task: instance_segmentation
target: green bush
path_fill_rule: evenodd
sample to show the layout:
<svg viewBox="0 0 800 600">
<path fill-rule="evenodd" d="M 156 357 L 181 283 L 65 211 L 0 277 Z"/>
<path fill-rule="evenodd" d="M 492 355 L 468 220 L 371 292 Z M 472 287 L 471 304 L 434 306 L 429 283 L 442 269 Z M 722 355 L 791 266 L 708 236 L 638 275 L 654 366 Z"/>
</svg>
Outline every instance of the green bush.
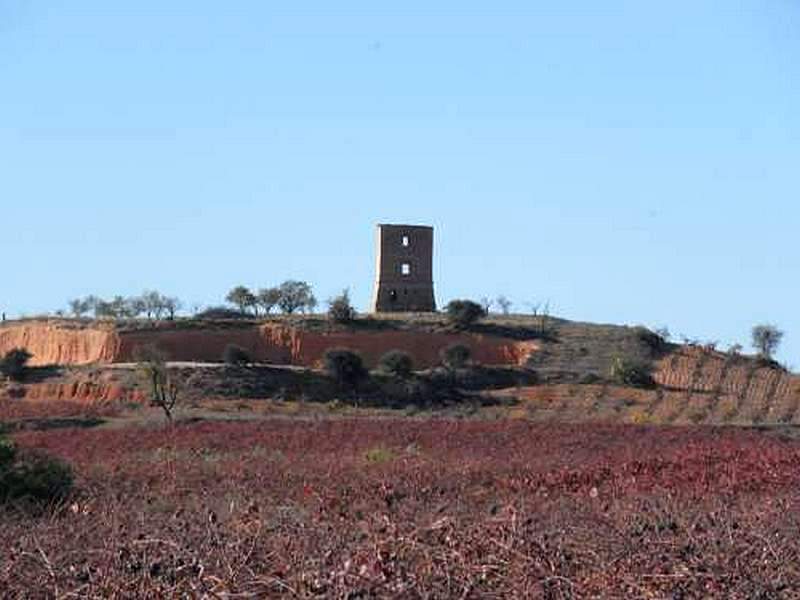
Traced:
<svg viewBox="0 0 800 600">
<path fill-rule="evenodd" d="M 40 504 L 61 500 L 70 493 L 73 483 L 73 475 L 70 466 L 59 460 L 37 453 L 20 454 L 12 443 L 0 438 L 0 503 L 25 500 Z"/>
<path fill-rule="evenodd" d="M 628 359 L 621 357 L 616 357 L 613 361 L 610 374 L 612 381 L 618 384 L 623 385 L 645 388 L 652 388 L 656 385 L 651 373 L 651 368 L 649 364 Z"/>
<path fill-rule="evenodd" d="M 222 358 L 225 363 L 232 366 L 242 366 L 253 362 L 249 353 L 243 347 L 233 344 L 229 344 L 224 350 Z"/>
<path fill-rule="evenodd" d="M 454 300 L 449 303 L 445 309 L 449 320 L 454 325 L 461 328 L 465 328 L 486 317 L 488 312 L 478 303 L 468 300 Z"/>
<path fill-rule="evenodd" d="M 9 441 L 0 437 L 0 473 L 5 472 L 13 462 L 16 455 L 16 451 L 14 445 Z"/>
<path fill-rule="evenodd" d="M 408 353 L 398 350 L 392 350 L 383 355 L 379 361 L 379 370 L 383 372 L 403 379 L 407 378 L 412 374 L 414 367 L 412 358 Z"/>
<path fill-rule="evenodd" d="M 462 344 L 454 344 L 442 349 L 440 356 L 442 362 L 448 369 L 459 369 L 463 368 L 469 364 L 472 355 L 470 348 Z"/>
<path fill-rule="evenodd" d="M 20 348 L 15 348 L 6 353 L 2 360 L 0 360 L 0 374 L 14 381 L 21 381 L 24 377 L 28 368 L 27 364 L 32 356 L 26 349 Z"/>
<path fill-rule="evenodd" d="M 662 333 L 652 331 L 647 328 L 642 326 L 634 327 L 634 334 L 641 344 L 643 344 L 654 355 L 658 355 L 664 352 L 668 347 L 668 340 L 669 332 L 665 331 Z"/>
<path fill-rule="evenodd" d="M 344 290 L 340 295 L 328 301 L 329 306 L 328 315 L 330 320 L 336 323 L 345 324 L 352 322 L 356 316 L 356 310 L 352 307 L 348 289 Z"/>
<path fill-rule="evenodd" d="M 323 360 L 325 369 L 329 375 L 335 379 L 340 385 L 348 387 L 354 387 L 368 375 L 367 371 L 364 366 L 361 356 L 351 350 L 343 348 L 334 348 L 326 351 Z"/>
</svg>

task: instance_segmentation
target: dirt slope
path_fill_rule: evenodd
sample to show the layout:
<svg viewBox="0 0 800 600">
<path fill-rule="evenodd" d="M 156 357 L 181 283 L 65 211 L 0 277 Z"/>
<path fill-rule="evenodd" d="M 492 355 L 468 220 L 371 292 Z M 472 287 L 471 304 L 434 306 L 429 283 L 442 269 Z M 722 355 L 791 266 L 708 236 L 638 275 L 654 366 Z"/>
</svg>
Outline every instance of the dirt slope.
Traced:
<svg viewBox="0 0 800 600">
<path fill-rule="evenodd" d="M 418 369 L 437 365 L 441 348 L 456 342 L 470 346 L 477 361 L 487 365 L 524 365 L 536 371 L 542 384 L 492 393 L 520 398 L 521 404 L 511 412 L 529 419 L 570 421 L 609 420 L 643 423 L 769 424 L 800 423 L 800 377 L 746 357 L 732 356 L 701 347 L 666 346 L 654 351 L 653 341 L 642 328 L 587 324 L 553 320 L 554 335 L 541 340 L 524 339 L 525 325 L 513 324 L 506 331 L 495 323 L 480 333 L 451 333 L 434 324 L 411 324 L 395 329 L 360 329 L 310 327 L 284 322 L 248 323 L 187 323 L 142 329 L 118 330 L 108 326 L 64 321 L 11 323 L 0 326 L 0 353 L 15 347 L 27 347 L 34 355 L 34 364 L 101 365 L 133 361 L 136 347 L 157 343 L 174 361 L 218 363 L 227 344 L 237 344 L 248 350 L 255 360 L 281 365 L 316 366 L 329 347 L 348 347 L 360 352 L 370 367 L 388 350 L 401 349 L 413 354 Z M 105 367 L 89 378 L 82 374 L 28 385 L 26 395 L 32 399 L 73 399 L 85 401 L 136 400 L 136 391 Z M 617 355 L 652 363 L 656 389 L 648 390 L 620 387 L 607 383 L 611 363 Z"/>
<path fill-rule="evenodd" d="M 95 363 L 109 363 L 114 361 L 119 352 L 119 336 L 113 328 L 100 325 L 84 325 L 76 322 L 54 321 L 26 321 L 7 323 L 0 327 L 0 354 L 4 354 L 14 348 L 25 348 L 34 355 L 30 363 L 35 366 L 59 364 L 64 365 L 83 365 Z"/>
<path fill-rule="evenodd" d="M 548 421 L 620 421 L 644 424 L 735 424 L 739 425 L 800 424 L 800 377 L 778 369 L 764 366 L 752 358 L 731 356 L 694 347 L 679 347 L 655 363 L 654 378 L 659 386 L 652 390 L 618 386 L 607 383 L 584 385 L 576 383 L 557 383 L 500 391 L 496 395 L 516 397 L 521 403 L 511 411 L 513 416 Z"/>
</svg>

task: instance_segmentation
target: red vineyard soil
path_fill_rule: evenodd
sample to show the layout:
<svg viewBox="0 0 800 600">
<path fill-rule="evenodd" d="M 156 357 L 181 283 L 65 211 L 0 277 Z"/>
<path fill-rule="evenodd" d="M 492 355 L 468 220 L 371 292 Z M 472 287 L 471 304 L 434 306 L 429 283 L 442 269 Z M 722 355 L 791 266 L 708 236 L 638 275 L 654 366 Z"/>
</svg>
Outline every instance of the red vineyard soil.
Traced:
<svg viewBox="0 0 800 600">
<path fill-rule="evenodd" d="M 40 449 L 69 460 L 77 469 L 79 490 L 69 505 L 47 519 L 5 514 L 0 543 L 7 559 L 0 565 L 0 590 L 13 598 L 31 592 L 125 597 L 232 594 L 297 597 L 543 597 L 789 597 L 799 586 L 800 443 L 753 431 L 709 428 L 702 429 L 429 420 L 331 420 L 296 422 L 276 420 L 249 424 L 200 424 L 168 430 L 150 429 L 27 432 L 15 436 L 21 446 Z"/>
</svg>

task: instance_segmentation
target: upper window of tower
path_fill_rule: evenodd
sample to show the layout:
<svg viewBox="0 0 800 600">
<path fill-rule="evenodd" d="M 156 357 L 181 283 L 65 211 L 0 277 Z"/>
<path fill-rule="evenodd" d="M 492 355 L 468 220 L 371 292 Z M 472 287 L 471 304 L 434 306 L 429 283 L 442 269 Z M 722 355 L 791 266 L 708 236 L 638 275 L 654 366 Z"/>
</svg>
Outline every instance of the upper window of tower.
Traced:
<svg viewBox="0 0 800 600">
<path fill-rule="evenodd" d="M 405 247 L 409 247 L 410 245 L 410 239 L 408 235 L 404 235 L 402 238 L 402 245 Z"/>
<path fill-rule="evenodd" d="M 407 276 L 411 275 L 411 265 L 408 263 L 403 263 L 401 266 L 401 271 L 402 275 Z"/>
</svg>

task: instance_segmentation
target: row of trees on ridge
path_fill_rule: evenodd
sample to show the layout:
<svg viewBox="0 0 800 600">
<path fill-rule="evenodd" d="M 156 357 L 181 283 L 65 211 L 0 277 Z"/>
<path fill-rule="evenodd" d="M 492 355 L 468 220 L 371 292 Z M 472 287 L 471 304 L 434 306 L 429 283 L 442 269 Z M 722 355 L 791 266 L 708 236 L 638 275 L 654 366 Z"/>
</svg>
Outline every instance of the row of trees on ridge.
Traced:
<svg viewBox="0 0 800 600">
<path fill-rule="evenodd" d="M 164 295 L 156 291 L 145 291 L 141 295 L 130 297 L 116 296 L 109 301 L 93 295 L 82 298 L 77 298 L 69 301 L 69 310 L 74 317 L 79 318 L 91 314 L 96 318 L 113 318 L 117 319 L 146 317 L 147 319 L 158 320 L 165 318 L 174 319 L 177 312 L 184 306 L 178 298 Z"/>
<path fill-rule="evenodd" d="M 318 304 L 311 285 L 305 281 L 289 280 L 275 287 L 265 288 L 254 291 L 245 286 L 237 286 L 228 293 L 226 301 L 236 306 L 241 313 L 245 314 L 249 313 L 256 317 L 269 314 L 276 308 L 285 314 L 307 313 L 314 312 Z"/>
</svg>

